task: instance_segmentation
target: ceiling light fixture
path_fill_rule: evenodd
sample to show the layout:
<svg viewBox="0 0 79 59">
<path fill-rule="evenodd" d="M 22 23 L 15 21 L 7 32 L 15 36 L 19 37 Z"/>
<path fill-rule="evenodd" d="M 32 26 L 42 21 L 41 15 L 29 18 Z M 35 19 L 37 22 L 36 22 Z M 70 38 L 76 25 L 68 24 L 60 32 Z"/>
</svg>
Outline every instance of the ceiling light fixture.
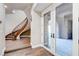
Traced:
<svg viewBox="0 0 79 59">
<path fill-rule="evenodd" d="M 7 5 L 4 5 L 4 8 L 7 8 Z"/>
<path fill-rule="evenodd" d="M 13 10 L 12 13 L 15 13 L 15 10 Z"/>
</svg>

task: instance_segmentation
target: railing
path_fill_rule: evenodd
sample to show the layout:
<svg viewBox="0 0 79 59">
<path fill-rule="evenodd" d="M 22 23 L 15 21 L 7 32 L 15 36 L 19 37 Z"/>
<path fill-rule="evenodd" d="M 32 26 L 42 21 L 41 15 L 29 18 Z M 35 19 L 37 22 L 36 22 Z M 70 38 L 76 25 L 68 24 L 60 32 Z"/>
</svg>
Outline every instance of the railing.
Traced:
<svg viewBox="0 0 79 59">
<path fill-rule="evenodd" d="M 27 16 L 20 24 L 16 26 L 10 34 L 6 35 L 6 39 L 8 36 L 8 35 L 12 35 L 13 36 L 12 40 L 16 40 L 17 36 L 19 35 L 26 30 L 28 30 L 30 28 L 30 24 L 31 20 L 29 20 L 28 21 Z"/>
<path fill-rule="evenodd" d="M 28 19 L 27 18 L 17 26 L 15 28 L 13 31 L 14 40 L 16 40 L 17 36 L 22 32 L 27 25 L 28 23 Z M 26 21 L 26 19 L 27 19 L 27 20 Z M 23 26 L 22 27 L 22 25 L 23 25 Z"/>
<path fill-rule="evenodd" d="M 20 27 L 24 27 L 23 26 L 27 21 L 28 20 L 26 16 L 25 20 L 24 20 L 18 25 L 14 28 L 12 32 L 14 32 L 20 29 L 22 28 Z"/>
</svg>

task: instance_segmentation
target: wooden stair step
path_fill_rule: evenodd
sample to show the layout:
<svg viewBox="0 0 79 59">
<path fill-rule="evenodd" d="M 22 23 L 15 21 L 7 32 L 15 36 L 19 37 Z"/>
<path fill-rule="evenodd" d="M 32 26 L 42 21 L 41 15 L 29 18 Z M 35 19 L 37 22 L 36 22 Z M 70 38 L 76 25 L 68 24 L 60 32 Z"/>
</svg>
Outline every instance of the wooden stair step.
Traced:
<svg viewBox="0 0 79 59">
<path fill-rule="evenodd" d="M 11 38 L 4 38 L 7 39 L 13 39 Z"/>
<path fill-rule="evenodd" d="M 15 39 L 10 37 L 9 39 L 8 37 L 4 39 L 9 40 L 15 40 Z"/>
<path fill-rule="evenodd" d="M 29 35 L 22 35 L 19 37 L 32 37 Z"/>
<path fill-rule="evenodd" d="M 5 38 L 13 38 L 15 36 L 8 36 Z"/>
</svg>

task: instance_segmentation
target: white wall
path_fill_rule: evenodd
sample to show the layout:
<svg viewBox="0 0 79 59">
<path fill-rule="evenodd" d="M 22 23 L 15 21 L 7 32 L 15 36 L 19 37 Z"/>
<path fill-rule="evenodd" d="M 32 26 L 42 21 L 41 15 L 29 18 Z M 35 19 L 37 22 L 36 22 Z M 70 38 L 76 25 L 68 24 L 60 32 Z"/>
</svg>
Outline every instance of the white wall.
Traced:
<svg viewBox="0 0 79 59">
<path fill-rule="evenodd" d="M 31 29 L 31 43 L 32 47 L 34 47 L 41 44 L 41 18 L 33 9 L 31 12 L 32 16 Z"/>
<path fill-rule="evenodd" d="M 5 35 L 6 35 L 12 32 L 13 29 L 19 24 L 26 18 L 26 15 L 23 11 L 19 10 L 15 10 L 15 13 L 13 14 L 8 14 L 6 15 L 5 24 Z"/>
<path fill-rule="evenodd" d="M 27 7 L 24 11 L 26 14 L 29 20 L 30 18 L 31 20 L 31 7 L 28 7 L 28 10 Z"/>
<path fill-rule="evenodd" d="M 0 4 L 0 21 L 2 21 L 2 23 L 0 23 L 0 55 L 3 55 L 4 53 L 5 46 L 5 42 L 4 31 L 4 25 L 5 13 L 5 9 L 3 5 L 4 4 Z"/>
</svg>

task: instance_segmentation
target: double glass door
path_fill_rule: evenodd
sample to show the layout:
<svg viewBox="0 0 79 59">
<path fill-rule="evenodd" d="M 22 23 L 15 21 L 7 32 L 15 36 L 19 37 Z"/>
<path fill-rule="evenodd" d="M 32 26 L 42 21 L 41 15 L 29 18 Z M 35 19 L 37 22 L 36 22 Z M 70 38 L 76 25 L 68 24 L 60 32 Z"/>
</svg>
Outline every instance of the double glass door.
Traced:
<svg viewBox="0 0 79 59">
<path fill-rule="evenodd" d="M 75 8 L 79 6 L 76 4 L 68 3 L 64 3 L 62 4 L 61 4 L 55 8 L 55 10 L 48 12 L 44 14 L 44 46 L 51 50 L 51 51 L 55 52 L 55 54 L 63 56 L 68 56 L 77 55 L 78 51 L 78 38 L 77 40 L 78 36 L 77 35 L 79 34 L 77 33 L 78 31 L 78 26 L 77 27 L 78 24 L 78 19 L 77 15 L 78 17 L 77 13 L 78 9 L 77 11 L 78 7 L 77 9 Z M 77 31 L 76 33 L 75 30 L 77 30 Z M 75 25 L 76 23 L 77 25 Z"/>
</svg>

